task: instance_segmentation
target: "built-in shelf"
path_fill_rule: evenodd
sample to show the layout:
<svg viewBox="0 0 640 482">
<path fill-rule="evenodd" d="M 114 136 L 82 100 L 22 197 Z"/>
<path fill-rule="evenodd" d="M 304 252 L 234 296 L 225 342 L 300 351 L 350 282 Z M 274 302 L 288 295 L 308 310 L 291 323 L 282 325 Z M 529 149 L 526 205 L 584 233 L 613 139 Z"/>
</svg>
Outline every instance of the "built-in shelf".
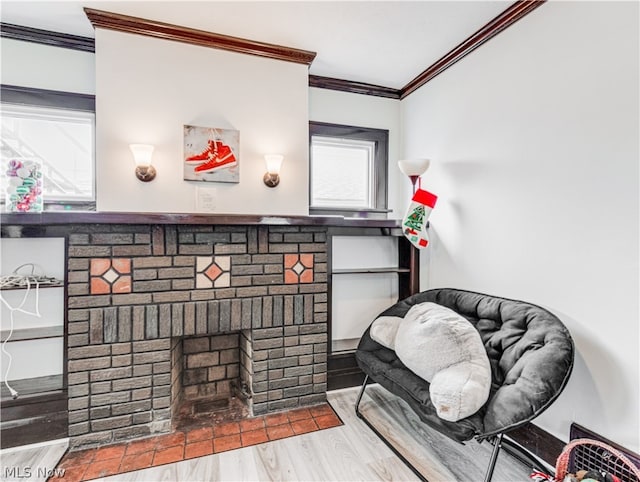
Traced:
<svg viewBox="0 0 640 482">
<path fill-rule="evenodd" d="M 372 226 L 361 226 L 355 227 L 333 226 L 328 230 L 329 236 L 392 236 L 397 238 L 397 265 L 380 267 L 334 268 L 329 270 L 329 288 L 328 311 L 329 336 L 327 360 L 327 384 L 328 390 L 332 390 L 361 385 L 365 376 L 357 364 L 355 354 L 360 338 L 350 338 L 334 339 L 332 335 L 335 322 L 332 305 L 333 281 L 344 275 L 394 275 L 392 283 L 397 281 L 398 291 L 398 299 L 403 299 L 414 294 L 419 291 L 419 252 L 408 240 L 403 234 L 402 229 L 389 229 Z M 394 262 L 372 256 L 371 263 L 390 264 L 396 264 Z M 343 260 L 342 264 L 351 264 L 352 260 Z M 351 280 L 353 278 L 346 276 L 343 281 Z M 333 240 L 330 240 L 331 244 L 333 251 Z"/>
<path fill-rule="evenodd" d="M 59 288 L 64 287 L 64 283 L 61 281 L 57 281 L 54 283 L 49 282 L 41 284 L 36 285 L 36 283 L 31 283 L 29 289 L 36 289 L 51 288 Z M 0 291 L 19 290 L 26 290 L 28 286 L 16 286 L 0 287 Z"/>
<path fill-rule="evenodd" d="M 32 340 L 61 337 L 64 336 L 64 329 L 62 325 L 57 326 L 51 326 L 22 329 L 14 329 L 9 342 Z M 0 333 L 0 342 L 4 342 L 9 335 L 10 331 L 8 330 L 2 330 Z"/>
<path fill-rule="evenodd" d="M 40 396 L 43 394 L 48 394 L 52 395 L 64 390 L 62 374 L 25 379 L 15 380 L 10 380 L 9 383 L 13 389 L 17 391 L 19 395 L 17 399 L 13 399 L 8 389 L 4 383 L 0 386 L 0 392 L 3 408 L 6 404 L 13 405 L 17 404 L 20 399 L 24 400 L 36 396 Z"/>
<path fill-rule="evenodd" d="M 395 273 L 410 273 L 411 270 L 409 268 L 389 267 L 383 268 L 356 268 L 334 269 L 332 270 L 332 274 L 372 274 Z"/>
</svg>

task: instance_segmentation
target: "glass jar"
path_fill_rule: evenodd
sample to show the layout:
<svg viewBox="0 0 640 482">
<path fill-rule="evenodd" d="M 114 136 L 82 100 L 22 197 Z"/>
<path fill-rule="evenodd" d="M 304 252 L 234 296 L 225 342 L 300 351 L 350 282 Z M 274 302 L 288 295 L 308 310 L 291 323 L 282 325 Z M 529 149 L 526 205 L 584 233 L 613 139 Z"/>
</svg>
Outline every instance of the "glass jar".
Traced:
<svg viewBox="0 0 640 482">
<path fill-rule="evenodd" d="M 43 211 L 43 185 L 42 162 L 37 159 L 26 159 L 22 158 L 9 160 L 6 165 L 6 210 L 9 212 L 38 213 Z"/>
</svg>

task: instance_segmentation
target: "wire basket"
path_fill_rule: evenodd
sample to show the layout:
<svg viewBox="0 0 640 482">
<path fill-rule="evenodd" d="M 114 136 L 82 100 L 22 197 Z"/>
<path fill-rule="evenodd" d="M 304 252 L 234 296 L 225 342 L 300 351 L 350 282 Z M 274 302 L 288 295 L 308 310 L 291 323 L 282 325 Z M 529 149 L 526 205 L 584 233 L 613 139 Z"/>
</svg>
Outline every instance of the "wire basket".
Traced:
<svg viewBox="0 0 640 482">
<path fill-rule="evenodd" d="M 566 445 L 556 462 L 556 481 L 561 482 L 568 473 L 574 473 L 579 470 L 606 472 L 619 478 L 621 482 L 640 482 L 640 469 L 628 458 L 618 450 L 605 443 L 595 440 L 582 438 L 573 440 Z"/>
</svg>

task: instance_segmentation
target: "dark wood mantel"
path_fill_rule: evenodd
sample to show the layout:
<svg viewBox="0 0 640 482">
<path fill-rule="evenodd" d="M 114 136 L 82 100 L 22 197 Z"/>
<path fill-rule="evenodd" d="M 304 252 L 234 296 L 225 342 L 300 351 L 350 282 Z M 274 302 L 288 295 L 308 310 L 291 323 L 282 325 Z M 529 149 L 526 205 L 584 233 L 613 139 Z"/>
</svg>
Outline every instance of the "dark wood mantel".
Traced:
<svg viewBox="0 0 640 482">
<path fill-rule="evenodd" d="M 380 228 L 400 228 L 400 220 L 391 220 L 356 218 L 345 218 L 341 216 L 295 216 L 261 215 L 207 214 L 175 213 L 139 213 L 117 212 L 90 212 L 50 211 L 38 214 L 4 213 L 0 214 L 0 225 L 54 225 L 77 224 L 149 224 L 168 225 L 177 224 L 200 225 L 277 225 L 310 226 L 361 227 Z"/>
</svg>

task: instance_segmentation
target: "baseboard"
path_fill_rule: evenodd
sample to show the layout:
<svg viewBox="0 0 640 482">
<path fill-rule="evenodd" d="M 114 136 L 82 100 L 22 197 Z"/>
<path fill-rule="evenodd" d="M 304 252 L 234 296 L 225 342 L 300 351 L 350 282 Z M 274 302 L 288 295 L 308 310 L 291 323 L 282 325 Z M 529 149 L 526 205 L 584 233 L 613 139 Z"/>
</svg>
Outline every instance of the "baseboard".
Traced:
<svg viewBox="0 0 640 482">
<path fill-rule="evenodd" d="M 332 354 L 328 356 L 327 365 L 327 390 L 334 390 L 362 385 L 365 375 L 357 365 L 354 352 L 347 352 L 349 353 Z"/>
<path fill-rule="evenodd" d="M 68 437 L 68 412 L 65 410 L 58 412 L 48 413 L 41 416 L 28 419 L 8 422 L 3 422 L 0 432 L 0 448 L 3 449 L 20 446 L 33 444 Z"/>
<path fill-rule="evenodd" d="M 523 447 L 551 466 L 555 467 L 557 459 L 566 444 L 562 441 L 534 424 L 530 422 L 517 429 L 509 432 L 506 434 Z"/>
</svg>

